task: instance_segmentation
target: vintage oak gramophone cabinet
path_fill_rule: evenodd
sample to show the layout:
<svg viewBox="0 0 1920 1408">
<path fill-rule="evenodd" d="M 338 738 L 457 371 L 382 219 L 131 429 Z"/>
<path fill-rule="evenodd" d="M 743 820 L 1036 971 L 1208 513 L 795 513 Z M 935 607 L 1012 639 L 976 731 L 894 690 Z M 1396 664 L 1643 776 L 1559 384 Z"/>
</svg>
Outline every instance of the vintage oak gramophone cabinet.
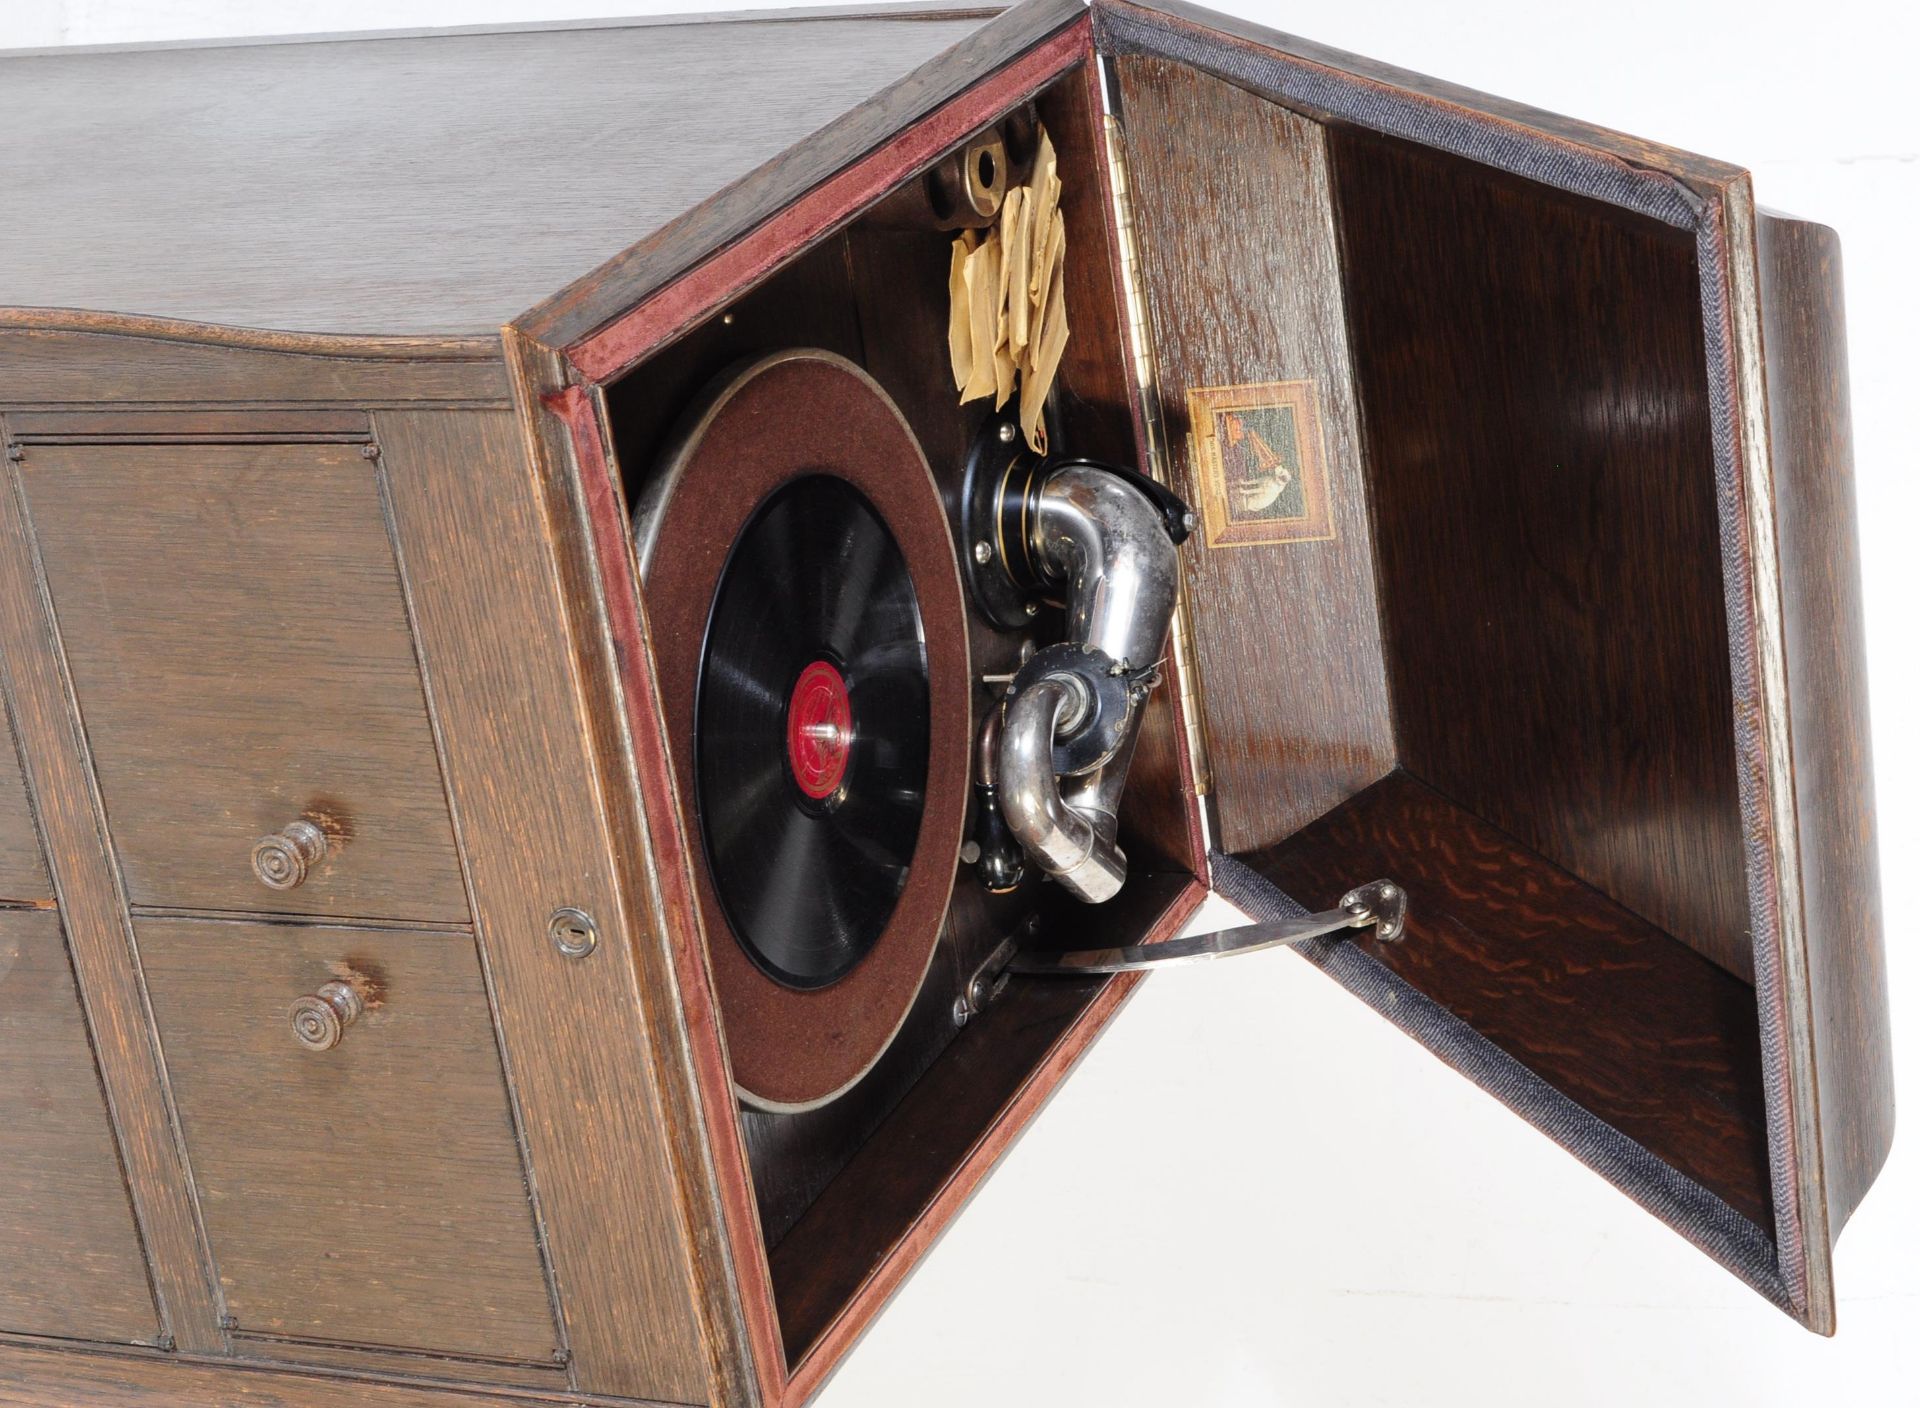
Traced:
<svg viewBox="0 0 1920 1408">
<path fill-rule="evenodd" d="M 1410 906 L 1398 943 L 1361 928 L 1302 952 L 1808 1328 L 1834 1330 L 1831 1246 L 1887 1153 L 1892 1105 L 1862 661 L 1837 243 L 1829 230 L 1758 210 L 1745 172 L 1184 7 L 1032 0 L 1008 11 L 913 9 L 8 55 L 0 63 L 1 672 L 12 741 L 0 787 L 0 1398 L 10 1403 L 447 1404 L 498 1400 L 793 1405 L 811 1396 L 1140 978 L 1005 974 L 993 955 L 1166 940 L 1213 887 L 1265 920 L 1327 908 L 1361 881 L 1397 880 Z M 952 513 L 990 401 L 959 405 L 948 359 L 952 179 L 1003 191 L 1043 128 L 1058 158 L 1069 337 L 1050 404 L 1052 441 L 1151 474 L 1194 505 L 1169 658 L 1146 701 L 1118 834 L 1131 865 L 1117 898 L 1087 905 L 1031 875 L 1008 897 L 981 884 L 977 818 L 921 828 L 914 873 L 939 872 L 932 959 L 886 1052 L 846 1095 L 810 1109 L 745 1098 L 745 1038 L 720 998 L 737 951 L 706 905 L 675 684 L 689 547 L 635 532 L 682 419 L 723 369 L 797 349 L 895 407 Z M 941 533 L 918 599 L 968 625 L 926 644 L 938 709 L 979 726 L 1024 650 L 960 594 L 967 558 Z M 1250 433 L 1285 467 L 1286 512 L 1219 476 Z M 809 1062 L 840 1038 L 811 1008 L 776 1032 L 773 1064 Z M 766 445 L 817 431 L 806 410 L 762 423 Z"/>
</svg>

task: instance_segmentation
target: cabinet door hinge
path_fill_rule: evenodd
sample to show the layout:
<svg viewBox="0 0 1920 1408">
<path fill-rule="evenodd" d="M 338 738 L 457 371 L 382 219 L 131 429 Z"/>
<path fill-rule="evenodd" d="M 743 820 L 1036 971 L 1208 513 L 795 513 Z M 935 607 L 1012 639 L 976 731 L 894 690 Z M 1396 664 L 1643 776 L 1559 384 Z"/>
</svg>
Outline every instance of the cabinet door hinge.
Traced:
<svg viewBox="0 0 1920 1408">
<path fill-rule="evenodd" d="M 1111 205 L 1121 276 L 1127 349 L 1140 405 L 1145 458 L 1144 473 L 1176 490 L 1156 376 L 1149 308 L 1133 219 L 1124 134 L 1113 111 L 1110 85 L 1101 86 L 1108 108 L 1103 118 Z M 1196 797 L 1210 792 L 1210 770 L 1200 707 L 1201 680 L 1188 600 L 1184 590 L 1176 600 L 1171 645 L 1179 688 L 1179 714 Z"/>
</svg>

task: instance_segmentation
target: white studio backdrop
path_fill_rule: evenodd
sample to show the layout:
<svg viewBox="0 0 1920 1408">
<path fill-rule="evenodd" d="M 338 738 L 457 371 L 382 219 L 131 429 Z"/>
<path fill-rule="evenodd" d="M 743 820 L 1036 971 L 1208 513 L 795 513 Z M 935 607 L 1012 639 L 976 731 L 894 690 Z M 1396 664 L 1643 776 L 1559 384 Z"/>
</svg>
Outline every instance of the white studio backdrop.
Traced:
<svg viewBox="0 0 1920 1408">
<path fill-rule="evenodd" d="M 1839 1338 L 1809 1336 L 1570 1157 L 1291 954 L 1159 974 L 1141 992 L 885 1313 L 820 1399 L 825 1408 L 1079 1405 L 1125 1408 L 1362 1405 L 1888 1405 L 1920 1403 L 1920 1149 L 1905 1136 L 1838 1248 Z M 1770 0 L 1636 0 L 1577 9 L 1523 0 L 1448 6 L 1413 0 L 1284 5 L 1265 0 L 1216 0 L 1222 8 L 1338 47 L 1752 167 L 1761 203 L 1835 225 L 1844 238 L 1880 820 L 1900 1092 L 1920 1099 L 1920 969 L 1906 884 L 1920 846 L 1920 739 L 1916 738 L 1920 488 L 1913 449 L 1920 310 L 1914 267 L 1920 216 L 1920 111 L 1911 67 L 1920 31 L 1912 1 L 1839 0 L 1813 7 Z M 0 0 L 0 47 L 529 21 L 734 8 L 686 0 Z"/>
</svg>

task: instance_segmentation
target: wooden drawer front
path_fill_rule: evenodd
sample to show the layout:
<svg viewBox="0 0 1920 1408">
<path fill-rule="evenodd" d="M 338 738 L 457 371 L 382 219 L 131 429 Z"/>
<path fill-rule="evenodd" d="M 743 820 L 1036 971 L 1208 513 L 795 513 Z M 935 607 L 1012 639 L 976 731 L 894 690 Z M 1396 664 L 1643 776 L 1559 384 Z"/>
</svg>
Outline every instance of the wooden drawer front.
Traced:
<svg viewBox="0 0 1920 1408">
<path fill-rule="evenodd" d="M 469 913 L 375 465 L 354 444 L 29 446 L 22 468 L 31 518 L 130 900 L 136 905 L 462 922 Z M 305 818 L 324 829 L 328 846 L 295 887 L 275 890 L 255 876 L 251 858 L 257 840 Z"/>
<path fill-rule="evenodd" d="M 39 909 L 0 911 L 0 1331 L 108 1341 L 153 1342 L 159 1331 L 143 1256 L 57 913 Z"/>
<path fill-rule="evenodd" d="M 404 1349 L 551 1366 L 559 1346 L 477 955 L 468 935 L 147 917 L 135 925 L 142 960 L 221 1289 L 237 1335 Z M 332 1049 L 308 1050 L 296 1039 L 291 1020 L 298 1001 L 343 978 L 366 993 L 364 1013 L 344 1025 Z"/>
</svg>

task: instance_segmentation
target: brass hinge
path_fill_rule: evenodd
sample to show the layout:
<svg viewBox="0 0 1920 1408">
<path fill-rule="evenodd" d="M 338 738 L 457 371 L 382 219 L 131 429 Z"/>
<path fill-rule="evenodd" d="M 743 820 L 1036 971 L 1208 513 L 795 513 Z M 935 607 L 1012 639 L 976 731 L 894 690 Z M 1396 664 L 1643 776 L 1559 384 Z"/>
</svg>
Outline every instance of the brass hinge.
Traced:
<svg viewBox="0 0 1920 1408">
<path fill-rule="evenodd" d="M 1172 467 L 1168 460 L 1165 424 L 1155 373 L 1149 309 L 1137 247 L 1123 133 L 1111 107 L 1104 115 L 1104 131 L 1110 176 L 1112 212 L 1121 269 L 1128 348 L 1141 406 L 1146 458 L 1145 472 L 1157 481 L 1175 488 Z M 1196 796 L 1210 792 L 1210 771 L 1199 702 L 1200 681 L 1188 599 L 1183 591 L 1176 600 L 1171 645 L 1180 692 L 1180 710 Z"/>
<path fill-rule="evenodd" d="M 1196 797 L 1210 794 L 1211 778 L 1199 697 L 1200 683 L 1197 652 L 1192 633 L 1192 620 L 1183 595 L 1176 604 L 1172 647 L 1177 678 L 1180 682 L 1180 708 L 1193 777 L 1193 789 Z"/>
<path fill-rule="evenodd" d="M 1119 254 L 1129 357 L 1141 401 L 1146 442 L 1146 472 L 1161 483 L 1171 483 L 1165 452 L 1164 430 L 1157 392 L 1148 309 L 1138 258 L 1124 147 L 1124 138 L 1116 118 L 1109 112 L 1103 117 L 1111 184 L 1111 203 Z"/>
</svg>

